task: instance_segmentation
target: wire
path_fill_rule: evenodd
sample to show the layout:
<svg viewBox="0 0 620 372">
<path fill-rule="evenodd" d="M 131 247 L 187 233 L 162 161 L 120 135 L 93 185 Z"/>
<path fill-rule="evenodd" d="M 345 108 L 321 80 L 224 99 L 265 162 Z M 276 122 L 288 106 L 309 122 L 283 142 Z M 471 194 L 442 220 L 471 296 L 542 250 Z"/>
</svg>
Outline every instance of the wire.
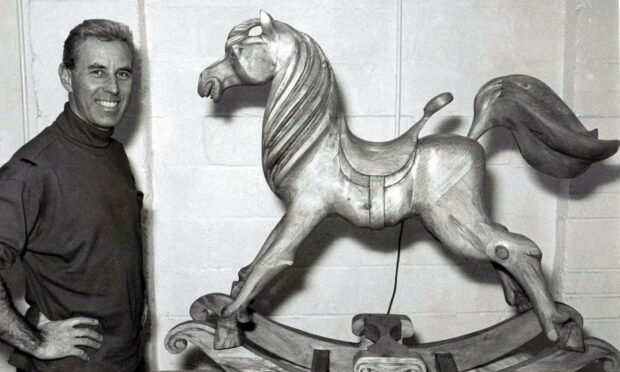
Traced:
<svg viewBox="0 0 620 372">
<path fill-rule="evenodd" d="M 388 308 L 387 313 L 388 314 L 390 314 L 393 303 L 397 289 L 398 279 L 399 268 L 401 253 L 402 243 L 402 239 L 404 227 L 404 221 L 401 223 L 398 241 L 397 252 L 397 256 L 395 272 L 393 290 Z"/>
</svg>

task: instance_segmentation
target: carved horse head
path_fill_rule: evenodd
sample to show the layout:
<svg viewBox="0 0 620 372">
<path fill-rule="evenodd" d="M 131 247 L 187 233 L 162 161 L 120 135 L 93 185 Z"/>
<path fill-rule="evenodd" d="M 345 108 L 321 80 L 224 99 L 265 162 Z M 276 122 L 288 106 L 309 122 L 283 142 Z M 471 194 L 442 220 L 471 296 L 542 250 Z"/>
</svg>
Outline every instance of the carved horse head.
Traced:
<svg viewBox="0 0 620 372">
<path fill-rule="evenodd" d="M 274 191 L 296 162 L 312 147 L 319 144 L 323 134 L 331 127 L 337 130 L 338 120 L 330 120 L 330 118 L 344 119 L 335 86 L 335 80 L 332 69 L 322 50 L 312 38 L 284 23 L 274 20 L 268 13 L 261 11 L 260 17 L 248 20 L 234 27 L 229 34 L 225 48 L 225 57 L 206 68 L 200 75 L 198 87 L 199 94 L 204 97 L 210 97 L 217 103 L 227 88 L 243 85 L 259 85 L 272 82 L 263 122 L 263 169 L 268 183 Z M 260 35 L 252 35 L 251 31 L 259 26 L 261 30 Z"/>
<path fill-rule="evenodd" d="M 250 19 L 234 27 L 229 34 L 225 47 L 225 56 L 205 69 L 201 73 L 198 86 L 198 94 L 203 97 L 210 97 L 216 102 L 220 101 L 224 91 L 228 88 L 241 85 L 260 85 L 270 82 L 274 77 L 278 69 L 282 67 L 279 63 L 278 58 L 282 53 L 278 49 L 282 46 L 281 39 L 286 37 L 284 32 L 281 36 L 277 29 L 290 27 L 282 23 L 275 21 L 268 13 L 261 11 L 260 18 Z M 262 32 L 257 35 L 250 35 L 251 31 L 259 26 Z"/>
</svg>

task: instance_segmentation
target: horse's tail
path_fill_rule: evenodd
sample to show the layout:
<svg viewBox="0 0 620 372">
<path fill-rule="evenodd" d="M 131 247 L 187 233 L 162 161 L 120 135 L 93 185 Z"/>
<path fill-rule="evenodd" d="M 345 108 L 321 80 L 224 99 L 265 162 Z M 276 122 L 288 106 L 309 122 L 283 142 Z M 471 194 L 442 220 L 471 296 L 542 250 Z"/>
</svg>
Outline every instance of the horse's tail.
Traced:
<svg viewBox="0 0 620 372">
<path fill-rule="evenodd" d="M 598 129 L 588 131 L 565 103 L 544 83 L 532 77 L 523 75 L 512 75 L 491 80 L 480 89 L 476 96 L 474 104 L 474 119 L 467 137 L 478 140 L 487 130 L 497 127 L 505 127 L 511 131 L 525 160 L 532 166 L 542 172 L 558 178 L 572 178 L 584 172 L 591 164 L 609 157 L 616 153 L 620 144 L 619 140 L 598 140 Z"/>
</svg>

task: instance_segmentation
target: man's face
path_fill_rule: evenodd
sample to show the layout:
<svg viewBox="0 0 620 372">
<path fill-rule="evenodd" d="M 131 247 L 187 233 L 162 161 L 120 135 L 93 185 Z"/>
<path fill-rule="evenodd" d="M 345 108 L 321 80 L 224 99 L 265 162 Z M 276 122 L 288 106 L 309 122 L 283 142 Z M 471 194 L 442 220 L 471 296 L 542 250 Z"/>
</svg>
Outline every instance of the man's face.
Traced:
<svg viewBox="0 0 620 372">
<path fill-rule="evenodd" d="M 69 104 L 74 113 L 83 120 L 102 129 L 111 128 L 118 124 L 126 111 L 132 90 L 132 56 L 128 45 L 121 41 L 102 41 L 92 36 L 79 43 L 75 51 L 76 60 L 74 69 L 70 70 L 61 65 L 59 70 L 62 84 L 69 93 Z"/>
</svg>

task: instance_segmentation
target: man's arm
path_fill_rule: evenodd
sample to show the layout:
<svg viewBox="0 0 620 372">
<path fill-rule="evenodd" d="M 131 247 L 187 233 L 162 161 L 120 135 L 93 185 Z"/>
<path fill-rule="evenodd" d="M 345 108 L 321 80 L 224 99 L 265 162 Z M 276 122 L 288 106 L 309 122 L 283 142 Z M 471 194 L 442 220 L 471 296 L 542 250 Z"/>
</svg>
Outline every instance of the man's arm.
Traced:
<svg viewBox="0 0 620 372">
<path fill-rule="evenodd" d="M 77 346 L 83 346 L 98 349 L 102 338 L 101 334 L 85 326 L 98 326 L 99 322 L 95 319 L 83 317 L 72 318 L 60 321 L 51 321 L 44 324 L 38 329 L 32 327 L 16 310 L 13 305 L 4 280 L 0 276 L 0 338 L 16 348 L 34 356 L 39 359 L 56 359 L 71 356 L 75 356 L 85 360 L 89 359 L 87 353 Z"/>
<path fill-rule="evenodd" d="M 15 309 L 4 281 L 0 276 L 0 338 L 11 345 L 39 359 L 54 359 L 75 356 L 88 361 L 88 354 L 80 347 L 86 347 L 98 349 L 103 335 L 87 327 L 100 325 L 96 319 L 80 317 L 57 321 L 51 321 L 36 327 L 31 326 Z M 41 204 L 40 196 L 24 183 L 24 175 L 31 170 L 32 164 L 23 161 L 8 164 L 0 168 L 0 269 L 13 263 L 22 252 L 27 243 L 27 237 L 32 230 L 38 217 Z"/>
</svg>

